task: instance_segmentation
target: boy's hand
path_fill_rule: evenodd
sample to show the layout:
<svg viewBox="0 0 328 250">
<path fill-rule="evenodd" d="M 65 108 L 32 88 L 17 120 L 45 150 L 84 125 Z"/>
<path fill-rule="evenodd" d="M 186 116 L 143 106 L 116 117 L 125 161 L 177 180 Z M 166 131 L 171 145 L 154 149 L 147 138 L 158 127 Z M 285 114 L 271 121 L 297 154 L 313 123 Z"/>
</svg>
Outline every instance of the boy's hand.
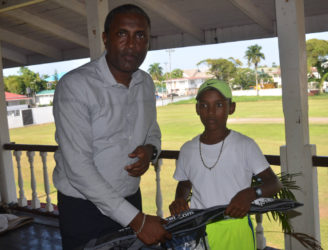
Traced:
<svg viewBox="0 0 328 250">
<path fill-rule="evenodd" d="M 139 160 L 133 164 L 126 166 L 125 169 L 128 173 L 130 176 L 138 177 L 142 175 L 148 170 L 152 154 L 152 147 L 149 145 L 144 145 L 142 146 L 138 146 L 133 152 L 128 155 L 131 158 L 136 158 L 136 156 Z"/>
<path fill-rule="evenodd" d="M 229 205 L 228 206 L 225 211 L 225 215 L 236 218 L 241 218 L 245 216 L 246 216 L 249 211 L 251 206 L 251 202 L 255 199 L 255 193 L 253 188 L 247 188 L 243 190 L 242 190 L 235 195 L 231 200 Z"/>
<path fill-rule="evenodd" d="M 171 239 L 172 235 L 167 231 L 166 231 L 162 225 L 167 223 L 166 221 L 158 216 L 156 216 L 146 215 L 146 219 L 143 227 L 140 233 L 137 234 L 137 236 L 141 241 L 147 245 L 151 245 L 161 243 L 159 242 L 163 243 L 166 241 Z M 142 222 L 142 217 L 145 216 L 141 213 L 139 213 L 132 221 L 130 224 L 131 228 L 136 232 L 140 229 Z"/>
<path fill-rule="evenodd" d="M 171 214 L 172 215 L 176 215 L 184 211 L 189 210 L 189 206 L 187 201 L 185 199 L 181 198 L 178 198 L 172 202 L 169 207 Z"/>
</svg>

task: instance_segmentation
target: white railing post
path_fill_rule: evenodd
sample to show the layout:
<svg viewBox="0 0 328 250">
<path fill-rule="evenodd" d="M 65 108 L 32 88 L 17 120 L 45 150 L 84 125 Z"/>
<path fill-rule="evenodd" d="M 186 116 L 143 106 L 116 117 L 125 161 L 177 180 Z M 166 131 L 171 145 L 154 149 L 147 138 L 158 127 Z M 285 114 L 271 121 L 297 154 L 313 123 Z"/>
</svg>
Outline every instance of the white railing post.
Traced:
<svg viewBox="0 0 328 250">
<path fill-rule="evenodd" d="M 34 158 L 35 152 L 33 151 L 28 151 L 27 154 L 30 165 L 31 177 L 31 181 L 32 195 L 32 199 L 31 204 L 33 209 L 38 208 L 40 208 L 40 202 L 37 195 L 36 186 L 36 181 L 34 171 Z"/>
<path fill-rule="evenodd" d="M 24 189 L 24 184 L 21 167 L 21 158 L 22 152 L 20 151 L 14 151 L 13 154 L 15 157 L 17 165 L 17 175 L 18 180 L 19 192 L 18 204 L 20 207 L 24 207 L 27 206 L 27 200 L 25 196 Z"/>
<path fill-rule="evenodd" d="M 264 235 L 264 230 L 262 225 L 263 215 L 261 214 L 256 214 L 255 216 L 257 225 L 256 226 L 256 239 L 257 249 L 264 250 L 266 246 L 266 239 Z"/>
<path fill-rule="evenodd" d="M 156 174 L 156 204 L 157 210 L 156 214 L 161 217 L 163 217 L 162 202 L 162 196 L 160 182 L 160 172 L 162 163 L 162 159 L 158 159 L 154 165 L 154 167 Z"/>
<path fill-rule="evenodd" d="M 45 190 L 46 194 L 46 210 L 50 212 L 51 212 L 54 210 L 51 201 L 50 194 L 50 190 L 48 174 L 47 167 L 47 152 L 40 152 L 41 160 L 42 158 L 43 167 L 44 185 Z"/>
</svg>

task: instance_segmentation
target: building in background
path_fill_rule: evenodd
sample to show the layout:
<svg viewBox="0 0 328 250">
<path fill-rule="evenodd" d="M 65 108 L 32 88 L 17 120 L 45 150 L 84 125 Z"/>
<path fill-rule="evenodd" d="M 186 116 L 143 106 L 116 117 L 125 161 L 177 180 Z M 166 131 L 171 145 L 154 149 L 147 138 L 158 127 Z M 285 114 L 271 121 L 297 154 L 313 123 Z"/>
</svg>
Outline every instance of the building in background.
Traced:
<svg viewBox="0 0 328 250">
<path fill-rule="evenodd" d="M 20 112 L 20 110 L 29 108 L 29 106 L 32 100 L 32 98 L 27 96 L 14 93 L 6 92 L 5 93 L 5 97 L 7 108 L 7 116 L 19 116 Z"/>
<path fill-rule="evenodd" d="M 201 71 L 197 69 L 193 69 L 189 70 L 183 70 L 183 76 L 182 78 L 170 79 L 163 81 L 166 83 L 166 87 L 168 94 L 168 96 L 175 96 L 173 95 L 181 96 L 196 95 L 198 89 L 200 85 L 208 79 L 213 78 L 213 76 L 204 71 Z"/>
<path fill-rule="evenodd" d="M 51 90 L 43 90 L 37 93 L 36 94 L 36 102 L 37 106 L 41 106 L 52 105 L 53 101 L 54 95 L 55 90 L 53 89 L 49 89 Z"/>
<path fill-rule="evenodd" d="M 259 71 L 260 70 L 267 74 L 273 78 L 273 83 L 276 88 L 281 88 L 282 86 L 281 75 L 281 71 L 279 66 L 275 67 L 259 67 Z"/>
</svg>

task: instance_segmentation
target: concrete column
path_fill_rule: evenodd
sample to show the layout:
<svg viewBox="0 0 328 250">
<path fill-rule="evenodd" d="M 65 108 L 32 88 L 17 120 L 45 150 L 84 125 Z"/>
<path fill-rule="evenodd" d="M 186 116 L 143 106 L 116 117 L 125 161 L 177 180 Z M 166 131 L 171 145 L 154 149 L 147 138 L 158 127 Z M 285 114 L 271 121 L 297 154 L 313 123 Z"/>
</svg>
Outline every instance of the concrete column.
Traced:
<svg viewBox="0 0 328 250">
<path fill-rule="evenodd" d="M 305 205 L 297 210 L 301 213 L 290 220 L 295 232 L 305 233 L 320 240 L 320 235 L 317 182 L 317 169 L 312 167 L 312 148 L 309 144 L 308 98 L 307 93 L 307 65 L 305 36 L 304 7 L 304 0 L 287 0 L 289 1 L 275 0 L 276 6 L 277 26 L 282 83 L 283 108 L 285 123 L 286 146 L 281 148 L 282 170 L 289 173 L 301 173 L 302 175 L 296 179 L 297 185 L 301 187 L 301 191 L 295 192 L 296 199 Z M 298 241 L 286 236 L 285 239 L 285 249 L 301 250 L 306 248 L 301 245 Z"/>
<path fill-rule="evenodd" d="M 104 49 L 104 45 L 102 39 L 102 34 L 104 30 L 104 23 L 107 15 L 109 11 L 109 0 L 86 0 L 85 2 L 86 4 L 87 20 L 88 36 L 90 52 L 90 59 L 92 60 L 97 58 L 103 53 Z"/>
<path fill-rule="evenodd" d="M 15 181 L 14 176 L 13 168 L 11 151 L 3 150 L 3 144 L 10 142 L 9 135 L 8 123 L 7 118 L 7 111 L 6 106 L 4 86 L 3 75 L 2 55 L 1 48 L 1 41 L 0 43 L 0 187 L 1 201 L 6 203 L 17 202 Z"/>
</svg>

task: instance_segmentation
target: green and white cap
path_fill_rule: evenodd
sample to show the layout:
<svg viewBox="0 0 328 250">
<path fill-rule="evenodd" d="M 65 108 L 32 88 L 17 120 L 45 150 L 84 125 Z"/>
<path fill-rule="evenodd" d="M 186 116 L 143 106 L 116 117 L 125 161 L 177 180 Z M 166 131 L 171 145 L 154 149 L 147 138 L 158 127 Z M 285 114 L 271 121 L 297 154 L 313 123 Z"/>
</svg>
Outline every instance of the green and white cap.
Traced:
<svg viewBox="0 0 328 250">
<path fill-rule="evenodd" d="M 230 88 L 228 83 L 215 79 L 209 79 L 202 84 L 199 89 L 196 98 L 197 101 L 202 93 L 207 90 L 210 89 L 215 89 L 219 91 L 224 97 L 228 99 L 232 99 L 232 92 Z"/>
</svg>

